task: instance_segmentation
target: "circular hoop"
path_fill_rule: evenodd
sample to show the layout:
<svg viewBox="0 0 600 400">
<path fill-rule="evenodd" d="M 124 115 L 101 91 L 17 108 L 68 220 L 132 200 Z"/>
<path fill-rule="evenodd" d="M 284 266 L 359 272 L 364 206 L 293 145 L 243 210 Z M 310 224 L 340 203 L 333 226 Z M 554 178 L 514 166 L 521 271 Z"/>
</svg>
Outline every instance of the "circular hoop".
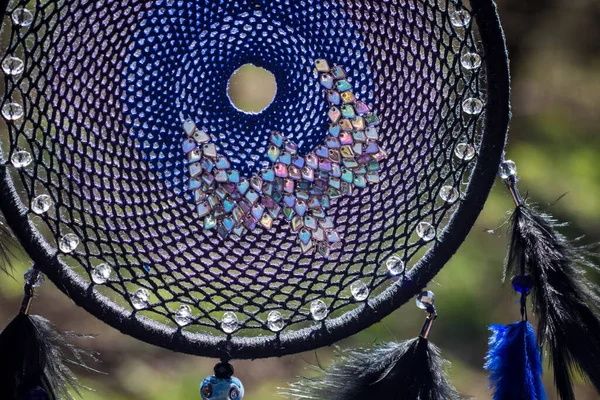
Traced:
<svg viewBox="0 0 600 400">
<path fill-rule="evenodd" d="M 92 286 L 57 256 L 57 252 L 47 241 L 28 217 L 29 211 L 22 204 L 5 162 L 0 169 L 0 207 L 8 223 L 33 261 L 56 285 L 77 304 L 98 318 L 126 334 L 152 344 L 180 352 L 223 359 L 245 359 L 281 356 L 326 346 L 356 333 L 379 321 L 417 294 L 436 274 L 451 257 L 465 238 L 483 207 L 494 181 L 504 146 L 509 119 L 509 75 L 505 42 L 494 3 L 490 0 L 472 0 L 472 17 L 476 20 L 486 62 L 487 92 L 486 120 L 476 163 L 470 177 L 463 201 L 459 204 L 443 232 L 439 232 L 437 241 L 407 274 L 405 279 L 397 281 L 362 305 L 337 317 L 328 319 L 312 326 L 293 331 L 254 337 L 240 337 L 233 335 L 219 337 L 207 334 L 193 333 L 177 328 L 167 326 L 118 306 L 94 290 Z"/>
</svg>

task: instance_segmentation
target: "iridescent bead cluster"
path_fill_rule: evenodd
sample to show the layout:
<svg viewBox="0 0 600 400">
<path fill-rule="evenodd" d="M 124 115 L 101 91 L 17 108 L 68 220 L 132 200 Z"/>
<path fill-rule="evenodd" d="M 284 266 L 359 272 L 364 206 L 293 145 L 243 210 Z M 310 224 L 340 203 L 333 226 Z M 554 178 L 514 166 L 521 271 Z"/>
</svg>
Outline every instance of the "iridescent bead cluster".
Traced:
<svg viewBox="0 0 600 400">
<path fill-rule="evenodd" d="M 328 134 L 324 143 L 305 156 L 299 154 L 297 145 L 278 132 L 271 132 L 267 154 L 270 165 L 249 179 L 243 177 L 234 169 L 226 156 L 219 154 L 211 136 L 197 127 L 192 120 L 186 120 L 183 125 L 187 137 L 182 143 L 182 148 L 187 160 L 187 169 L 190 177 L 189 188 L 192 192 L 198 216 L 203 218 L 203 229 L 215 229 L 221 237 L 226 238 L 230 235 L 240 236 L 261 226 L 271 230 L 275 219 L 281 216 L 289 222 L 291 230 L 298 238 L 302 250 L 305 254 L 315 248 L 324 257 L 329 257 L 331 244 L 342 241 L 331 217 L 326 214 L 335 199 L 345 195 L 352 195 L 353 189 L 365 187 L 368 182 L 379 183 L 380 162 L 388 156 L 378 143 L 378 118 L 364 102 L 357 100 L 343 68 L 338 66 L 330 67 L 327 61 L 320 59 L 315 62 L 315 68 L 329 104 L 327 115 L 329 120 Z"/>
</svg>

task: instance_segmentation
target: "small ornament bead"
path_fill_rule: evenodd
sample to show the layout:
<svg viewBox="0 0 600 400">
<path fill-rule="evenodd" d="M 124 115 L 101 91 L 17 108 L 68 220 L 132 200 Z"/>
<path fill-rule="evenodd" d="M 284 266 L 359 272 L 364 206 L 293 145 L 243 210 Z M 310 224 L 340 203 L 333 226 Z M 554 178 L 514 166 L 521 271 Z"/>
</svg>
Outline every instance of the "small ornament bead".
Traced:
<svg viewBox="0 0 600 400">
<path fill-rule="evenodd" d="M 59 249 L 64 253 L 70 253 L 74 251 L 79 244 L 79 239 L 76 235 L 72 233 L 68 233 L 61 237 L 59 241 Z"/>
<path fill-rule="evenodd" d="M 200 393 L 202 400 L 242 400 L 244 393 L 244 387 L 242 383 L 238 378 L 231 376 L 217 376 L 215 373 L 215 376 L 206 377 L 201 384 L 200 389 Z"/>
<path fill-rule="evenodd" d="M 191 308 L 187 305 L 181 305 L 178 309 L 175 314 L 175 321 L 178 325 L 182 327 L 188 325 L 192 320 L 192 315 Z"/>
<path fill-rule="evenodd" d="M 344 79 L 347 77 L 346 73 L 342 67 L 338 66 L 334 66 L 331 71 L 331 72 L 335 79 Z"/>
<path fill-rule="evenodd" d="M 418 236 L 423 240 L 428 242 L 429 241 L 433 240 L 436 236 L 436 230 L 434 226 L 427 222 L 420 222 L 417 226 L 416 231 Z"/>
<path fill-rule="evenodd" d="M 417 296 L 416 300 L 416 304 L 418 308 L 426 310 L 428 307 L 433 305 L 434 303 L 435 297 L 433 292 L 431 291 L 423 291 Z"/>
<path fill-rule="evenodd" d="M 468 98 L 463 101 L 462 105 L 463 111 L 467 114 L 474 115 L 479 114 L 482 112 L 483 108 L 483 103 L 480 99 L 476 98 Z"/>
<path fill-rule="evenodd" d="M 24 150 L 18 150 L 13 153 L 11 157 L 11 164 L 16 168 L 22 168 L 27 166 L 30 165 L 33 160 L 32 155 L 28 152 Z"/>
<path fill-rule="evenodd" d="M 106 263 L 102 263 L 95 267 L 91 275 L 92 281 L 96 284 L 101 285 L 106 283 L 110 277 L 112 272 L 112 268 Z"/>
<path fill-rule="evenodd" d="M 34 274 L 38 274 L 37 275 L 34 282 L 32 282 L 32 286 L 35 287 L 40 287 L 44 282 L 44 275 L 40 272 L 33 268 L 29 268 L 24 274 L 24 278 L 25 282 L 29 282 L 33 278 Z"/>
<path fill-rule="evenodd" d="M 516 175 L 517 171 L 517 168 L 515 163 L 511 160 L 506 160 L 500 164 L 499 171 L 499 176 L 504 180 Z"/>
<path fill-rule="evenodd" d="M 450 14 L 450 19 L 453 26 L 458 27 L 463 27 L 469 25 L 471 18 L 469 12 L 463 9 L 464 10 L 458 10 Z"/>
<path fill-rule="evenodd" d="M 517 275 L 512 278 L 511 282 L 514 290 L 519 293 L 528 294 L 533 287 L 533 278 L 529 275 Z"/>
<path fill-rule="evenodd" d="M 189 119 L 188 119 L 183 122 L 183 127 L 184 131 L 188 136 L 192 136 L 196 128 L 196 126 L 193 120 Z"/>
<path fill-rule="evenodd" d="M 329 74 L 322 74 L 320 78 L 320 83 L 323 87 L 327 89 L 331 89 L 333 88 L 334 80 L 333 76 L 332 76 Z"/>
<path fill-rule="evenodd" d="M 5 74 L 13 76 L 18 75 L 22 73 L 24 69 L 24 61 L 17 57 L 9 56 L 2 62 L 2 69 Z"/>
<path fill-rule="evenodd" d="M 346 80 L 338 80 L 336 83 L 336 89 L 340 92 L 344 92 L 349 90 L 353 88 L 352 87 L 350 83 Z"/>
<path fill-rule="evenodd" d="M 4 118 L 8 121 L 15 121 L 23 117 L 23 107 L 19 103 L 11 102 L 4 105 L 2 109 L 2 114 Z"/>
<path fill-rule="evenodd" d="M 278 332 L 282 330 L 284 327 L 285 322 L 281 313 L 277 311 L 271 311 L 268 315 L 267 319 L 267 323 L 270 330 L 274 332 Z"/>
<path fill-rule="evenodd" d="M 150 294 L 148 290 L 144 288 L 139 288 L 133 295 L 131 301 L 133 306 L 136 310 L 140 310 L 146 308 L 149 304 L 149 302 Z"/>
<path fill-rule="evenodd" d="M 461 59 L 461 64 L 465 69 L 470 70 L 475 69 L 480 67 L 482 62 L 481 57 L 478 55 L 480 54 L 468 52 L 463 55 Z"/>
<path fill-rule="evenodd" d="M 456 146 L 455 150 L 455 153 L 456 157 L 460 159 L 465 161 L 469 161 L 474 158 L 476 152 L 473 146 L 469 144 L 465 143 L 460 143 Z"/>
<path fill-rule="evenodd" d="M 34 198 L 31 203 L 31 210 L 38 215 L 47 212 L 51 207 L 53 203 L 51 197 L 45 193 Z"/>
<path fill-rule="evenodd" d="M 330 71 L 330 67 L 326 59 L 317 59 L 315 62 L 315 67 L 319 73 L 320 72 L 325 73 Z"/>
<path fill-rule="evenodd" d="M 459 194 L 458 190 L 451 186 L 447 185 L 442 187 L 440 191 L 440 195 L 441 199 L 450 204 L 452 204 L 456 202 L 459 198 Z"/>
<path fill-rule="evenodd" d="M 310 310 L 312 317 L 315 321 L 319 321 L 323 320 L 327 317 L 328 313 L 328 310 L 326 304 L 321 300 L 315 300 L 313 301 L 312 301 L 310 306 Z"/>
<path fill-rule="evenodd" d="M 392 255 L 386 260 L 385 264 L 389 272 L 393 275 L 399 275 L 405 272 L 405 265 L 401 258 L 400 257 L 396 255 Z"/>
<path fill-rule="evenodd" d="M 30 26 L 32 24 L 33 20 L 33 15 L 30 11 L 25 8 L 17 8 L 19 9 L 15 9 L 12 13 L 12 19 L 14 24 L 19 26 L 26 27 Z"/>
<path fill-rule="evenodd" d="M 230 334 L 234 332 L 238 329 L 239 325 L 239 321 L 238 318 L 235 313 L 231 312 L 228 311 L 223 314 L 221 325 L 222 330 L 226 333 Z"/>
<path fill-rule="evenodd" d="M 366 284 L 362 281 L 361 280 L 357 280 L 352 283 L 350 288 L 353 296 L 356 301 L 363 301 L 367 299 L 369 295 L 369 289 Z"/>
</svg>

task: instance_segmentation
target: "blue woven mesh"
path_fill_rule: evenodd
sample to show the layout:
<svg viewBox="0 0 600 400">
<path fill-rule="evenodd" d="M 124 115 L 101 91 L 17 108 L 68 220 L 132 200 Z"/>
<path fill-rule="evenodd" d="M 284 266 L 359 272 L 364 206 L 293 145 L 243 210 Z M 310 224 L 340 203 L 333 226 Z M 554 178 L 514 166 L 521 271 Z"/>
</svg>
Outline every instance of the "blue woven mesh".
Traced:
<svg viewBox="0 0 600 400">
<path fill-rule="evenodd" d="M 273 335 L 266 322 L 269 311 L 282 312 L 286 333 L 311 325 L 310 302 L 319 298 L 327 304 L 330 318 L 362 306 L 350 293 L 351 284 L 360 279 L 369 287 L 371 300 L 400 277 L 391 276 L 384 262 L 395 254 L 410 268 L 431 244 L 414 234 L 420 222 L 429 222 L 441 233 L 448 217 L 462 200 L 450 205 L 439 197 L 444 185 L 463 193 L 474 161 L 455 157 L 458 144 L 479 145 L 484 111 L 471 116 L 462 109 L 466 98 L 486 98 L 482 68 L 466 69 L 460 62 L 465 53 L 478 52 L 475 25 L 455 26 L 449 17 L 464 7 L 449 0 L 328 0 L 228 1 L 119 0 L 102 2 L 88 0 L 10 2 L 3 30 L 10 40 L 3 57 L 16 56 L 24 60 L 24 72 L 4 75 L 5 104 L 14 101 L 23 105 L 25 115 L 7 123 L 9 135 L 2 140 L 9 160 L 20 147 L 33 155 L 33 164 L 13 171 L 25 207 L 41 194 L 49 194 L 54 204 L 46 214 L 29 216 L 54 247 L 66 233 L 74 233 L 81 241 L 74 253 L 57 255 L 90 284 L 91 302 L 121 305 L 125 314 L 136 313 L 175 328 L 175 312 L 182 304 L 191 306 L 192 322 L 184 329 L 225 338 L 220 322 L 225 311 L 235 312 L 241 323 L 235 335 Z M 186 188 L 188 178 L 180 144 L 184 137 L 181 116 L 189 117 L 216 137 L 217 148 L 247 177 L 261 169 L 270 132 L 277 129 L 299 144 L 301 152 L 311 152 L 328 135 L 327 102 L 315 76 L 313 61 L 320 57 L 347 69 L 357 97 L 366 102 L 381 119 L 380 138 L 390 157 L 382 164 L 381 181 L 338 200 L 329 210 L 342 237 L 327 260 L 315 252 L 302 254 L 287 223 L 276 221 L 272 230 L 258 228 L 240 238 L 223 238 L 202 228 Z M 227 82 L 234 71 L 248 62 L 266 69 L 275 75 L 278 93 L 271 105 L 259 115 L 246 114 L 234 108 L 227 96 Z M 103 262 L 113 267 L 109 281 L 99 286 L 91 281 L 92 270 Z M 132 308 L 133 294 L 142 287 L 150 290 L 150 305 L 141 311 Z M 15 13 L 25 5 L 33 16 L 30 26 L 14 24 Z M 74 283 L 69 271 L 60 285 L 66 290 Z"/>
<path fill-rule="evenodd" d="M 218 138 L 220 153 L 227 155 L 235 168 L 247 176 L 258 171 L 267 160 L 266 151 L 271 130 L 280 131 L 299 145 L 300 153 L 307 153 L 323 142 L 327 133 L 327 103 L 314 75 L 314 60 L 321 58 L 329 60 L 332 64 L 343 65 L 352 75 L 356 96 L 373 103 L 373 78 L 370 72 L 367 52 L 361 50 L 365 43 L 354 23 L 335 23 L 346 14 L 332 3 L 319 1 L 274 3 L 212 1 L 201 5 L 191 2 L 177 2 L 161 4 L 151 9 L 140 26 L 140 38 L 130 45 L 122 86 L 126 95 L 124 102 L 127 117 L 131 118 L 131 130 L 161 171 L 181 187 L 185 170 L 179 151 L 174 151 L 183 138 L 180 113 L 191 119 Z M 258 115 L 234 111 L 227 94 L 227 86 L 230 76 L 241 66 L 249 63 L 264 68 L 275 75 L 278 93 L 270 107 Z"/>
</svg>

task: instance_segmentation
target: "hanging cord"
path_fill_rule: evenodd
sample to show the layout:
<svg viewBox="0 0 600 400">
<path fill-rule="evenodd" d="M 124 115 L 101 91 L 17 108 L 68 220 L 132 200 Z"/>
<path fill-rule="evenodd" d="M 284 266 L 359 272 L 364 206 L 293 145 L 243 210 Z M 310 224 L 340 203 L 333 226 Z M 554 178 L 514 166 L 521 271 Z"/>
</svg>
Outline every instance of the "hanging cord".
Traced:
<svg viewBox="0 0 600 400">
<path fill-rule="evenodd" d="M 421 330 L 420 337 L 424 339 L 428 339 L 434 320 L 437 319 L 437 314 L 436 309 L 434 305 L 430 303 L 426 304 L 427 308 L 426 309 L 427 313 L 426 318 L 423 325 Z"/>
<path fill-rule="evenodd" d="M 515 205 L 517 207 L 524 205 L 524 201 L 517 187 L 517 183 L 518 181 L 516 173 L 512 175 L 511 175 L 506 179 L 504 179 L 504 181 L 511 194 L 512 197 Z"/>
<path fill-rule="evenodd" d="M 24 288 L 24 296 L 20 310 L 21 314 L 29 315 L 29 312 L 31 305 L 35 292 L 35 287 L 38 286 L 38 281 L 39 283 L 41 272 L 34 266 L 28 272 L 27 277 Z"/>
<path fill-rule="evenodd" d="M 527 275 L 525 271 L 524 262 L 521 262 L 521 275 L 514 277 L 512 281 L 513 287 L 515 290 L 519 291 L 521 295 L 520 300 L 520 310 L 522 318 L 522 321 L 528 321 L 527 309 L 526 305 L 527 301 L 527 296 L 529 295 L 531 284 L 529 284 L 531 278 Z"/>
<path fill-rule="evenodd" d="M 522 318 L 522 321 L 528 321 L 527 308 L 527 297 L 530 293 L 533 283 L 531 276 L 527 274 L 525 268 L 527 263 L 525 251 L 521 254 L 520 267 L 520 274 L 512 278 L 513 289 L 521 294 L 520 301 L 520 310 Z M 500 175 L 502 176 L 503 172 L 509 175 L 503 179 L 511 195 L 516 208 L 524 206 L 524 200 L 519 191 L 517 186 L 518 178 L 516 172 L 516 167 L 512 161 L 504 161 L 501 165 Z"/>
</svg>

